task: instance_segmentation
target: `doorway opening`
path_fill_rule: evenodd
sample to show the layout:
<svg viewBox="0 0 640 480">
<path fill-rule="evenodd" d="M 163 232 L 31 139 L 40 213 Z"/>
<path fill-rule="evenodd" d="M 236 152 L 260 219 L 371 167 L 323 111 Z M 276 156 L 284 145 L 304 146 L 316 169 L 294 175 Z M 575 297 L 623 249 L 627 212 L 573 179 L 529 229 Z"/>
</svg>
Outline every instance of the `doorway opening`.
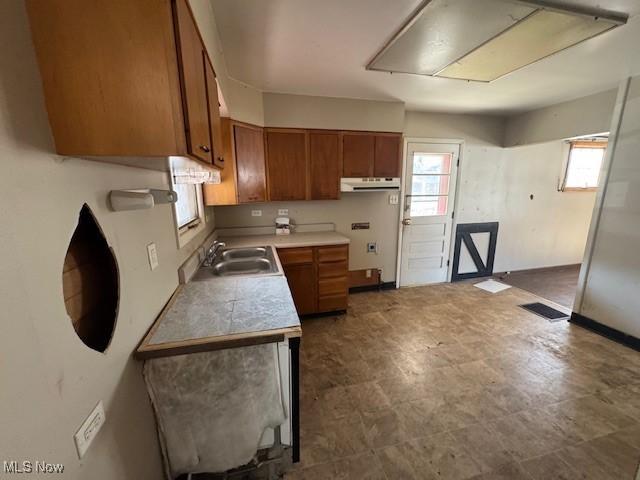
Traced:
<svg viewBox="0 0 640 480">
<path fill-rule="evenodd" d="M 569 139 L 564 141 L 562 169 L 559 177 L 557 194 L 571 202 L 575 209 L 571 221 L 575 223 L 576 232 L 588 232 L 593 214 L 593 209 L 602 174 L 608 143 L 608 133 Z M 567 234 L 559 239 L 556 248 L 568 250 L 573 247 L 580 255 L 576 263 L 548 266 L 513 271 L 501 272 L 494 275 L 498 280 L 509 285 L 528 291 L 568 309 L 573 308 L 578 288 L 582 257 L 586 248 L 587 238 L 583 233 L 578 233 L 573 237 Z M 554 211 L 548 211 L 549 215 L 553 215 Z"/>
</svg>

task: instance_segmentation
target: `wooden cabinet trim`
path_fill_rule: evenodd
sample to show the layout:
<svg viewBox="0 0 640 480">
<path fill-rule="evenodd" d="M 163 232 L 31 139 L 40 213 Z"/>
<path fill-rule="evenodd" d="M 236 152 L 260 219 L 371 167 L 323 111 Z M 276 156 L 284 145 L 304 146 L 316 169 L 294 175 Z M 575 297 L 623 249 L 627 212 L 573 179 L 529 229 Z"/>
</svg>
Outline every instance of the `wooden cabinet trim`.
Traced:
<svg viewBox="0 0 640 480">
<path fill-rule="evenodd" d="M 294 201 L 310 199 L 309 166 L 309 136 L 307 131 L 303 129 L 288 129 L 264 128 L 264 143 L 266 163 L 267 190 L 269 201 Z M 270 134 L 281 135 L 302 135 L 303 145 L 288 145 L 281 139 L 277 143 L 277 137 L 271 137 Z M 303 155 L 301 165 L 286 165 L 286 162 L 291 161 L 291 155 Z M 286 167 L 303 167 L 303 171 L 294 169 L 290 170 Z M 297 152 L 293 148 L 301 149 Z M 289 177 L 290 173 L 294 177 Z"/>
<path fill-rule="evenodd" d="M 324 262 L 318 264 L 318 278 L 320 279 L 340 277 L 343 277 L 348 274 L 348 260 L 341 260 L 336 262 Z"/>
<path fill-rule="evenodd" d="M 263 131 L 262 128 L 240 122 L 232 121 L 232 139 L 233 143 L 232 148 L 234 153 L 236 173 L 236 186 L 238 203 L 246 203 L 263 202 L 267 200 L 266 156 Z M 236 140 L 240 133 L 240 129 L 255 133 L 254 138 L 249 137 L 250 143 L 242 145 Z M 256 156 L 246 163 L 243 157 L 245 153 L 250 156 Z M 241 148 L 246 148 L 246 151 L 240 152 Z"/>
<path fill-rule="evenodd" d="M 340 198 L 340 179 L 342 176 L 343 167 L 342 154 L 342 138 L 338 131 L 320 131 L 308 131 L 308 143 L 309 147 L 308 160 L 309 165 L 308 169 L 309 197 L 313 200 L 332 200 Z"/>
<path fill-rule="evenodd" d="M 279 258 L 283 266 L 289 265 L 314 263 L 314 251 L 313 247 L 297 247 L 295 248 L 278 248 L 277 251 Z"/>
<path fill-rule="evenodd" d="M 374 144 L 374 177 L 399 177 L 401 168 L 401 159 L 402 139 L 398 136 L 384 135 L 376 134 Z"/>
<path fill-rule="evenodd" d="M 317 257 L 319 263 L 328 262 L 333 262 L 337 261 L 348 260 L 349 247 L 348 243 L 344 245 L 338 245 L 317 247 Z"/>
</svg>

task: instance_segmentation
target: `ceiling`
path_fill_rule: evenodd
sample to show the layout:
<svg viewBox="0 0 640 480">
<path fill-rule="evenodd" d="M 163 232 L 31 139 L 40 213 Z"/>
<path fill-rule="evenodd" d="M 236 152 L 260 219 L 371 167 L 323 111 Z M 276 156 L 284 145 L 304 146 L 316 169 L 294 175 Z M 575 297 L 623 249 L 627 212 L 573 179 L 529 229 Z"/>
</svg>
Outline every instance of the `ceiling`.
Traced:
<svg viewBox="0 0 640 480">
<path fill-rule="evenodd" d="M 321 96 L 344 97 L 405 102 L 408 109 L 441 112 L 466 113 L 513 114 L 580 97 L 612 88 L 625 76 L 640 74 L 640 0 L 564 0 L 564 4 L 586 7 L 601 7 L 631 16 L 626 25 L 545 59 L 490 83 L 480 83 L 408 74 L 394 74 L 366 70 L 365 66 L 419 5 L 421 0 L 211 0 L 229 74 L 233 78 L 267 92 Z"/>
</svg>

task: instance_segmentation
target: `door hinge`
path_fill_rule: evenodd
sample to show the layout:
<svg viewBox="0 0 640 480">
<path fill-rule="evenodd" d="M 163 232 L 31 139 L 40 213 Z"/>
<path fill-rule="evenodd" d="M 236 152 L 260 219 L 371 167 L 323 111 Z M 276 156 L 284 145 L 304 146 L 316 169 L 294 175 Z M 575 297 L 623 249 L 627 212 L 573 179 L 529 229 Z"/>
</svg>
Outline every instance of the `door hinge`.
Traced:
<svg viewBox="0 0 640 480">
<path fill-rule="evenodd" d="M 447 268 L 450 264 L 450 260 L 447 260 L 447 264 L 446 262 Z"/>
<path fill-rule="evenodd" d="M 455 211 L 453 211 L 451 216 L 452 220 L 454 217 Z"/>
<path fill-rule="evenodd" d="M 460 162 L 459 157 L 457 160 L 456 166 L 459 166 Z"/>
</svg>

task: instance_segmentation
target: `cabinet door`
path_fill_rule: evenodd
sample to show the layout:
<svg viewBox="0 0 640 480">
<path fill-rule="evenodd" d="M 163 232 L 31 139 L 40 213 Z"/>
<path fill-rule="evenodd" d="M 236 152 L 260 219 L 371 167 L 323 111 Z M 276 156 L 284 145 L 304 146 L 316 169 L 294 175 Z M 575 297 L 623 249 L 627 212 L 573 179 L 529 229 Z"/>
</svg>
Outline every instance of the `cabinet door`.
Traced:
<svg viewBox="0 0 640 480">
<path fill-rule="evenodd" d="M 180 63 L 180 70 L 187 137 L 187 149 L 190 154 L 204 161 L 211 163 L 212 158 L 211 137 L 209 123 L 205 77 L 205 64 L 203 58 L 203 47 L 194 21 L 188 6 L 185 0 L 175 0 L 175 8 L 178 42 L 178 55 Z"/>
<path fill-rule="evenodd" d="M 375 138 L 372 134 L 366 133 L 343 133 L 343 177 L 372 177 L 373 173 Z"/>
<path fill-rule="evenodd" d="M 224 168 L 225 162 L 223 146 L 221 121 L 218 94 L 217 82 L 213 68 L 206 53 L 203 50 L 203 54 L 205 69 L 206 89 L 208 104 L 208 112 L 211 143 L 212 149 L 211 153 L 212 163 L 221 169 Z"/>
<path fill-rule="evenodd" d="M 237 174 L 237 183 L 238 203 L 262 202 L 266 201 L 266 187 L 265 164 L 263 130 L 258 127 L 248 126 L 237 124 L 233 128 L 235 155 Z"/>
<path fill-rule="evenodd" d="M 340 153 L 340 137 L 338 132 L 309 132 L 309 139 L 310 182 L 311 188 L 311 199 L 317 200 L 328 199 L 340 199 L 340 178 L 342 174 L 342 161 Z"/>
<path fill-rule="evenodd" d="M 374 177 L 400 177 L 401 140 L 401 136 L 397 135 L 375 135 Z"/>
<path fill-rule="evenodd" d="M 317 306 L 317 282 L 314 263 L 308 264 L 300 264 L 284 266 L 283 268 L 298 314 L 303 315 L 316 312 Z"/>
<path fill-rule="evenodd" d="M 204 204 L 213 206 L 224 205 L 234 205 L 238 204 L 236 177 L 235 159 L 233 153 L 233 143 L 231 130 L 232 128 L 230 119 L 224 116 L 221 120 L 221 126 L 223 150 L 225 160 L 225 168 L 220 172 L 221 180 L 221 184 L 203 184 L 203 196 Z"/>
<path fill-rule="evenodd" d="M 305 200 L 307 196 L 307 133 L 303 130 L 275 129 L 266 129 L 265 139 L 266 145 L 266 157 L 269 191 L 269 200 L 274 201 Z"/>
</svg>

